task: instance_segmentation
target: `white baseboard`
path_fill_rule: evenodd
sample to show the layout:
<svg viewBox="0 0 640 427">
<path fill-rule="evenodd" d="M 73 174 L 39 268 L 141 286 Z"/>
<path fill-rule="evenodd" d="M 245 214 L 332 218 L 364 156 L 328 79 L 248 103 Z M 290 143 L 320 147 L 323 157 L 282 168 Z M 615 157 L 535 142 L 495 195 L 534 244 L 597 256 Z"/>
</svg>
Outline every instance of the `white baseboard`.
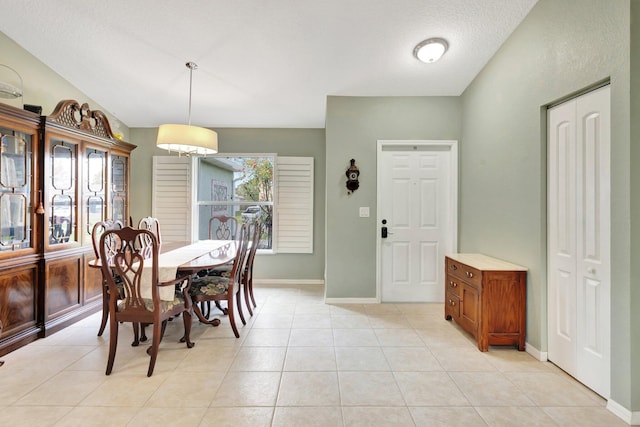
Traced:
<svg viewBox="0 0 640 427">
<path fill-rule="evenodd" d="M 628 424 L 633 425 L 640 425 L 640 411 L 631 411 L 614 401 L 610 399 L 607 402 L 606 408 L 615 415 Z M 539 350 L 527 342 L 525 345 L 526 352 L 533 356 L 536 359 L 544 362 L 548 360 L 548 353 Z"/>
<path fill-rule="evenodd" d="M 547 355 L 548 357 L 548 352 L 543 352 L 533 346 L 527 342 L 525 344 L 525 351 L 531 355 L 537 360 L 544 362 L 548 361 Z"/>
<path fill-rule="evenodd" d="M 375 304 L 379 303 L 378 298 L 325 298 L 325 303 L 330 304 Z"/>
<path fill-rule="evenodd" d="M 324 280 L 320 279 L 259 279 L 255 278 L 253 283 L 258 286 L 261 285 L 324 285 Z"/>
<path fill-rule="evenodd" d="M 640 425 L 640 411 L 631 411 L 621 405 L 613 400 L 609 399 L 607 402 L 606 408 L 615 415 L 621 419 L 625 422 L 630 425 Z"/>
</svg>

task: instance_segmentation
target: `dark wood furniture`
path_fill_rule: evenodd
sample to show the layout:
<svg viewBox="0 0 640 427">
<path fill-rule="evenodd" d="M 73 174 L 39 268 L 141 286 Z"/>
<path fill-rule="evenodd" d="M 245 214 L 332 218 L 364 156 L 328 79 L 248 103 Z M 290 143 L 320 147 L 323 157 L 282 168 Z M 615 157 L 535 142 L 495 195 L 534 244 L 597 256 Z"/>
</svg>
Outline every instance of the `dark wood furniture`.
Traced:
<svg viewBox="0 0 640 427">
<path fill-rule="evenodd" d="M 209 324 L 216 326 L 220 323 L 218 319 L 209 320 L 207 316 L 204 316 L 197 304 L 210 301 L 226 301 L 228 310 L 229 321 L 236 338 L 239 338 L 239 333 L 235 323 L 234 307 L 234 300 L 235 298 L 237 310 L 243 324 L 246 324 L 242 310 L 240 296 L 242 285 L 241 281 L 246 262 L 247 249 L 249 245 L 249 224 L 243 224 L 240 228 L 239 237 L 237 244 L 232 268 L 228 276 L 224 275 L 208 275 L 201 277 L 195 277 L 192 281 L 190 290 L 190 294 L 192 298 L 194 312 L 202 323 Z"/>
<path fill-rule="evenodd" d="M 157 240 L 159 245 L 162 245 L 162 241 L 160 228 L 160 224 L 158 219 L 154 217 L 149 216 L 147 217 L 141 218 L 138 224 L 138 229 L 145 229 L 153 233 Z"/>
<path fill-rule="evenodd" d="M 205 253 L 179 265 L 178 268 L 178 273 L 186 273 L 195 274 L 201 271 L 211 269 L 217 266 L 233 263 L 240 250 L 241 242 L 236 240 L 232 241 L 221 241 L 214 240 L 210 241 L 201 241 L 193 245 L 208 245 L 210 249 Z M 179 250 L 179 247 L 174 248 Z"/>
<path fill-rule="evenodd" d="M 99 270 L 87 268 L 87 262 L 95 258 L 91 241 L 92 225 L 108 218 L 126 223 L 129 213 L 129 155 L 136 146 L 115 138 L 105 115 L 73 100 L 59 102 L 52 114 L 44 117 L 0 103 L 0 137 L 2 144 L 0 156 L 0 319 L 4 326 L 0 339 L 0 355 L 55 332 L 101 309 L 103 286 Z"/>
<path fill-rule="evenodd" d="M 188 260 L 178 265 L 176 270 L 178 275 L 195 274 L 203 270 L 208 270 L 214 267 L 227 264 L 234 261 L 240 245 L 240 241 L 228 241 L 206 240 L 191 244 L 187 242 L 169 242 L 161 246 L 160 252 L 162 256 L 172 256 L 180 257 L 183 252 L 187 251 L 192 254 L 199 253 Z M 102 264 L 98 258 L 89 262 L 88 265 L 93 268 L 100 269 Z M 163 265 L 161 260 L 161 266 Z"/>
<path fill-rule="evenodd" d="M 236 218 L 224 215 L 217 215 L 210 218 L 208 232 L 209 239 L 222 240 L 232 240 L 236 238 L 238 230 L 238 222 Z"/>
<path fill-rule="evenodd" d="M 99 245 L 101 236 L 107 231 L 115 229 L 121 229 L 125 226 L 119 221 L 115 221 L 109 219 L 97 222 L 93 227 L 91 236 L 92 238 L 92 243 L 96 259 L 100 259 Z M 108 304 L 109 298 L 108 287 L 106 283 L 106 278 L 102 277 L 103 288 L 102 307 L 102 315 L 101 324 L 97 335 L 102 336 L 108 320 L 109 308 Z"/>
<path fill-rule="evenodd" d="M 452 254 L 445 257 L 445 302 L 444 309 L 445 319 L 453 320 L 465 330 L 473 335 L 477 342 L 480 351 L 487 351 L 489 345 L 515 345 L 521 351 L 525 350 L 526 327 L 526 280 L 527 268 L 481 254 Z"/>
<path fill-rule="evenodd" d="M 208 226 L 208 238 L 211 240 L 231 240 L 236 238 L 239 230 L 238 225 L 238 221 L 235 217 L 224 215 L 215 215 L 210 218 Z M 200 309 L 202 314 L 205 318 L 209 318 L 211 311 L 211 306 L 210 301 L 202 301 L 200 304 Z M 215 300 L 215 304 L 216 308 L 221 311 L 224 315 L 228 314 L 228 307 L 222 307 L 219 300 Z M 229 273 L 232 267 L 233 261 L 225 266 L 217 267 L 218 272 L 223 271 Z M 207 273 L 212 273 L 211 271 Z"/>
<path fill-rule="evenodd" d="M 160 344 L 169 319 L 182 314 L 184 329 L 184 335 L 179 342 L 185 342 L 188 349 L 193 347 L 190 337 L 192 318 L 191 300 L 188 292 L 191 282 L 191 274 L 167 281 L 161 281 L 159 273 L 159 245 L 154 233 L 145 229 L 136 229 L 126 227 L 120 230 L 109 230 L 100 237 L 100 249 L 101 271 L 106 280 L 110 297 L 109 304 L 110 331 L 109 354 L 106 371 L 106 375 L 110 374 L 113 367 L 117 346 L 119 322 L 131 322 L 135 325 L 148 324 L 153 325 L 152 345 L 147 352 L 151 355 L 147 376 L 152 376 Z M 170 289 L 173 299 L 170 301 L 161 299 L 160 288 Z M 119 298 L 118 278 L 122 280 L 123 299 Z M 145 285 L 149 291 L 150 297 L 144 294 Z M 140 245 L 141 240 L 149 244 Z"/>
<path fill-rule="evenodd" d="M 41 176 L 39 168 L 43 161 L 39 143 L 41 131 L 39 115 L 0 103 L 0 282 L 0 322 L 3 326 L 0 336 L 0 356 L 35 340 L 42 334 L 42 322 L 44 286 L 42 275 L 42 221 L 37 213 L 41 199 Z"/>
<path fill-rule="evenodd" d="M 263 229 L 261 221 L 255 221 L 252 223 L 251 236 L 251 242 L 242 279 L 243 288 L 245 303 L 250 315 L 253 316 L 253 308 L 257 307 L 253 292 L 253 268 L 256 254 L 259 244 Z"/>
</svg>

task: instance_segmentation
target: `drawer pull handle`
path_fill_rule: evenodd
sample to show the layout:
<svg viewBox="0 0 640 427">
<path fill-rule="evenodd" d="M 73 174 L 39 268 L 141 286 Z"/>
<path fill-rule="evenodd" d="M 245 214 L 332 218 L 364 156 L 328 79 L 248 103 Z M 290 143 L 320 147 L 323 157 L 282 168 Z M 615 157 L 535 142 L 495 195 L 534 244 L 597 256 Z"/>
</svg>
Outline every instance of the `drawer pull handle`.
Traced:
<svg viewBox="0 0 640 427">
<path fill-rule="evenodd" d="M 450 281 L 449 285 L 451 285 L 449 286 L 453 288 L 457 287 L 457 283 L 453 282 L 454 281 Z"/>
<path fill-rule="evenodd" d="M 453 271 L 457 270 L 457 266 L 452 264 L 450 267 L 452 271 L 453 269 Z"/>
<path fill-rule="evenodd" d="M 466 272 L 466 275 L 468 278 L 472 278 L 474 276 L 472 272 Z"/>
</svg>

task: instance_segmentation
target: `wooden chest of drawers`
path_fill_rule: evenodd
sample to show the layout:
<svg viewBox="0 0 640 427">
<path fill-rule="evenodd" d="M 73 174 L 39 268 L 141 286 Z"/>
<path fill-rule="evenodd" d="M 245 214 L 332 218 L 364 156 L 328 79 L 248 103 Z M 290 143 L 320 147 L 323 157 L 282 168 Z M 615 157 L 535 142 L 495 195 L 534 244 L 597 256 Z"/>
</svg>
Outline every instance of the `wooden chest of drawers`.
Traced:
<svg viewBox="0 0 640 427">
<path fill-rule="evenodd" d="M 444 312 L 446 321 L 452 319 L 475 337 L 480 351 L 487 351 L 489 345 L 516 345 L 521 352 L 525 349 L 526 325 L 526 280 L 527 268 L 481 254 L 452 254 L 445 257 L 445 307 Z"/>
</svg>

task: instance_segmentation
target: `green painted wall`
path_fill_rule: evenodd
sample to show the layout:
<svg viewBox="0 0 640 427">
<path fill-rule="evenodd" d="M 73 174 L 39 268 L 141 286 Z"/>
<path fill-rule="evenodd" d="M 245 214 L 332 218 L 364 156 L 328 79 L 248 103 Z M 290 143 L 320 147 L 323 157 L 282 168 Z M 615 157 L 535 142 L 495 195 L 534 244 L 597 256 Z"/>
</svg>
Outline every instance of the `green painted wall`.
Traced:
<svg viewBox="0 0 640 427">
<path fill-rule="evenodd" d="M 640 307 L 638 288 L 640 281 L 636 267 L 631 267 L 630 248 L 639 248 L 640 235 L 631 225 L 640 221 L 630 222 L 630 200 L 637 202 L 638 172 L 632 177 L 630 165 L 640 160 L 638 151 L 630 148 L 630 4 L 628 0 L 540 0 L 521 24 L 462 95 L 463 107 L 463 128 L 460 164 L 460 251 L 481 252 L 518 263 L 529 267 L 528 286 L 527 342 L 545 352 L 547 347 L 546 318 L 546 137 L 545 106 L 605 79 L 611 78 L 612 144 L 611 162 L 612 246 L 612 399 L 628 408 L 640 409 L 640 383 L 637 371 L 640 366 L 639 341 L 637 334 L 630 340 L 631 306 Z"/>
<path fill-rule="evenodd" d="M 376 238 L 379 228 L 376 222 L 377 191 L 376 154 L 378 140 L 389 139 L 410 139 L 459 140 L 461 135 L 461 100 L 457 97 L 332 97 L 327 99 L 326 136 L 326 158 L 331 160 L 327 162 L 326 181 L 326 271 L 325 275 L 326 293 L 327 298 L 376 298 Z M 351 158 L 355 159 L 360 171 L 360 188 L 351 195 L 347 195 L 345 170 L 349 167 Z M 370 218 L 359 218 L 359 207 L 370 207 Z"/>
<path fill-rule="evenodd" d="M 632 261 L 630 270 L 629 298 L 625 300 L 624 291 L 617 299 L 617 304 L 625 307 L 621 314 L 616 314 L 616 323 L 624 323 L 628 314 L 630 318 L 629 323 L 630 337 L 626 335 L 626 327 L 619 336 L 614 326 L 612 334 L 615 338 L 615 344 L 621 347 L 614 352 L 626 353 L 631 365 L 628 373 L 624 365 L 621 369 L 614 367 L 616 379 L 623 387 L 630 386 L 630 406 L 623 401 L 619 402 L 636 411 L 640 411 L 640 262 L 636 261 L 640 259 L 640 168 L 629 166 L 631 177 L 630 202 L 630 247 L 629 256 Z M 640 0 L 631 0 L 631 9 L 630 18 L 631 22 L 630 53 L 631 68 L 630 87 L 630 106 L 629 113 L 631 126 L 630 135 L 630 153 L 628 162 L 632 165 L 638 165 L 640 161 Z M 626 362 L 627 358 L 617 355 L 616 360 Z M 618 253 L 623 251 L 625 247 L 621 247 Z M 625 374 L 627 378 L 623 380 Z"/>
<path fill-rule="evenodd" d="M 257 279 L 287 279 L 324 280 L 325 246 L 324 236 L 325 232 L 324 214 L 325 210 L 325 129 L 217 129 L 219 141 L 219 152 L 228 154 L 239 153 L 274 153 L 281 156 L 301 156 L 314 158 L 314 250 L 312 254 L 278 254 L 274 255 L 258 254 L 255 263 L 255 274 Z M 151 211 L 152 159 L 153 155 L 167 155 L 166 151 L 156 148 L 155 143 L 157 135 L 157 128 L 132 128 L 131 133 L 131 142 L 139 146 L 131 156 L 131 215 L 135 219 L 149 215 Z"/>
<path fill-rule="evenodd" d="M 52 113 L 59 101 L 71 99 L 78 101 L 80 104 L 87 103 L 92 110 L 99 110 L 106 114 L 114 133 L 122 133 L 127 141 L 129 136 L 129 130 L 127 126 L 119 121 L 108 111 L 104 109 L 95 101 L 83 93 L 0 31 L 0 63 L 12 67 L 23 79 L 23 97 L 12 100 L 8 99 L 0 99 L 1 102 L 21 109 L 23 104 L 41 105 L 43 115 L 48 115 Z M 9 77 L 13 78 L 13 74 L 4 67 L 0 67 L 0 80 Z"/>
</svg>

